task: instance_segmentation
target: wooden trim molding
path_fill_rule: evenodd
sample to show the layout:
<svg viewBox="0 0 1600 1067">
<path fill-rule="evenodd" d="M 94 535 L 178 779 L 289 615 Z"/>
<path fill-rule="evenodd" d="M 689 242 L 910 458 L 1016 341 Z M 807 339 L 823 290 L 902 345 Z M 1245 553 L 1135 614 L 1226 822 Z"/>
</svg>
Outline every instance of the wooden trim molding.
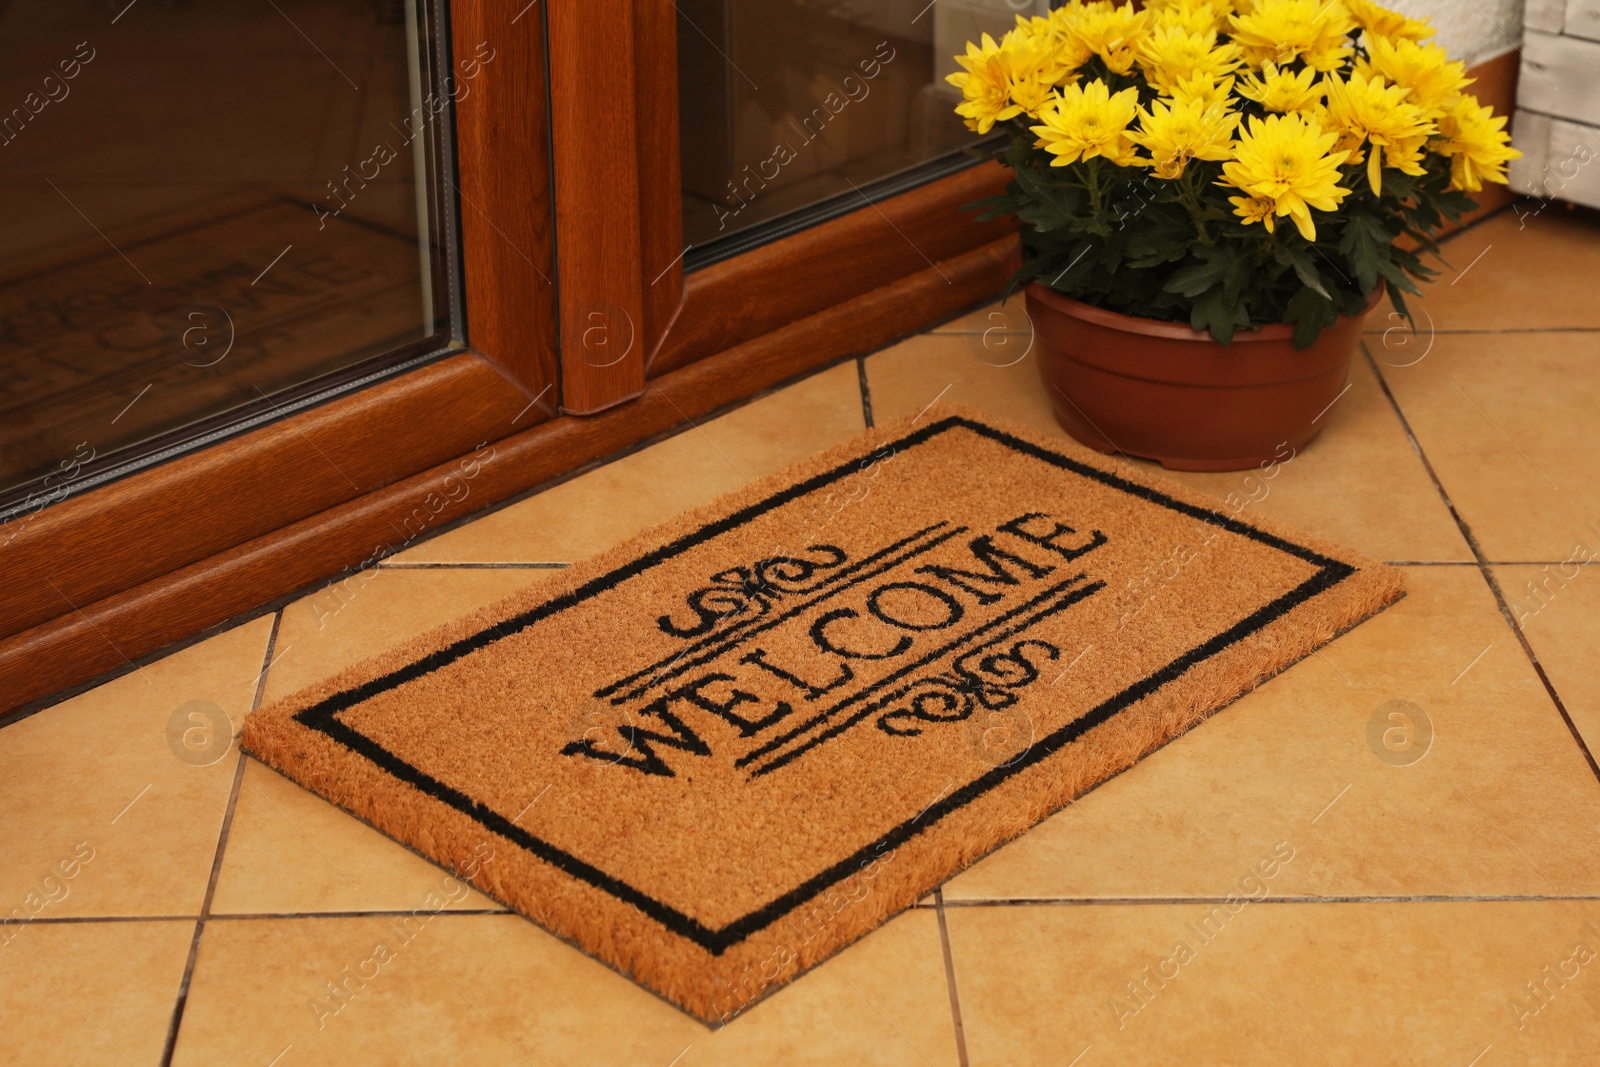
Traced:
<svg viewBox="0 0 1600 1067">
<path fill-rule="evenodd" d="M 456 190 L 462 242 L 468 336 L 474 349 L 502 370 L 547 416 L 556 414 L 558 370 L 548 114 L 542 103 L 547 97 L 545 28 L 542 8 L 516 15 L 516 6 L 480 0 L 455 0 L 450 9 L 456 70 L 468 63 L 482 64 L 469 93 L 457 99 L 455 113 L 458 171 Z"/>
<path fill-rule="evenodd" d="M 0 526 L 0 635 L 11 635 L 363 495 L 498 438 L 539 416 L 526 411 L 528 400 L 480 356 L 462 352 L 280 420 L 207 449 L 185 455 Z"/>
<path fill-rule="evenodd" d="M 984 163 L 876 203 L 868 200 L 856 211 L 690 274 L 683 309 L 647 370 L 655 377 L 779 329 L 788 323 L 849 300 L 855 295 L 928 270 L 937 262 L 989 244 L 1017 231 L 1011 219 L 977 224 L 963 206 L 1003 191 L 1010 172 L 997 163 Z"/>
<path fill-rule="evenodd" d="M 559 235 L 559 287 L 562 411 L 593 414 L 640 394 L 646 360 L 665 335 L 683 297 L 682 236 L 676 94 L 675 5 L 631 0 L 546 4 L 553 47 L 549 52 L 556 227 Z"/>
<path fill-rule="evenodd" d="M 122 667 L 167 645 L 342 570 L 373 564 L 452 520 L 814 368 L 880 346 L 994 294 L 1015 264 L 1016 239 L 1009 237 L 929 266 L 742 344 L 711 360 L 700 360 L 650 382 L 636 401 L 598 416 L 550 420 L 453 459 L 233 545 L 210 556 L 94 602 L 80 601 L 77 609 L 0 641 L 0 713 Z"/>
</svg>

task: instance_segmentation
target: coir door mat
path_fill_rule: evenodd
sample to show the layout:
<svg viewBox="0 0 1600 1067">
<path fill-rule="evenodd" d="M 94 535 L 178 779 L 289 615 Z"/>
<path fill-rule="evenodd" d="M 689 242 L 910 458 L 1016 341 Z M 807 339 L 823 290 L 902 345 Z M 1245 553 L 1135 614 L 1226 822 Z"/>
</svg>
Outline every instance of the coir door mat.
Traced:
<svg viewBox="0 0 1600 1067">
<path fill-rule="evenodd" d="M 709 1023 L 726 1019 L 917 901 L 945 879 L 1403 594 L 1398 572 L 1311 538 L 1248 518 L 1112 461 L 1080 459 L 1072 447 L 945 409 L 883 428 L 639 536 L 564 574 L 253 714 L 243 736 L 249 752 L 438 863 L 473 872 L 473 884 Z"/>
</svg>

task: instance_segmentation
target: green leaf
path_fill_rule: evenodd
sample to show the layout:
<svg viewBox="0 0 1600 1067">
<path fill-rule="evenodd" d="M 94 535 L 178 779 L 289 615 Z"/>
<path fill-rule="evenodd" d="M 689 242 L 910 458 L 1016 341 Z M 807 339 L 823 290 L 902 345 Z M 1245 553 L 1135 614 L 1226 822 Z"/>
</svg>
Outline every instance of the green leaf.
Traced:
<svg viewBox="0 0 1600 1067">
<path fill-rule="evenodd" d="M 1380 265 L 1380 272 L 1389 283 L 1391 292 L 1398 289 L 1421 297 L 1421 291 L 1412 280 L 1400 266 L 1391 262 L 1385 262 Z"/>
<path fill-rule="evenodd" d="M 1325 329 L 1337 322 L 1338 312 L 1332 301 L 1318 294 L 1310 288 L 1303 288 L 1289 300 L 1285 321 L 1295 324 L 1294 343 L 1297 350 L 1304 350 L 1314 345 Z"/>
<path fill-rule="evenodd" d="M 1332 299 L 1311 256 L 1305 248 L 1296 248 L 1286 244 L 1279 244 L 1274 247 L 1274 257 L 1280 264 L 1292 268 L 1302 283 L 1325 298 Z"/>
<path fill-rule="evenodd" d="M 1242 301 L 1228 299 L 1222 288 L 1217 287 L 1195 302 L 1191 315 L 1191 326 L 1197 330 L 1208 330 L 1219 343 L 1226 345 L 1231 343 L 1235 329 L 1250 326 L 1250 316 Z"/>
<path fill-rule="evenodd" d="M 1389 259 L 1395 236 L 1378 220 L 1369 215 L 1355 213 L 1348 219 L 1341 236 L 1338 248 L 1355 272 L 1357 285 L 1364 292 L 1370 292 L 1376 283 L 1383 264 Z"/>
<path fill-rule="evenodd" d="M 1201 246 L 1195 249 L 1195 254 L 1202 261 L 1180 269 L 1171 276 L 1163 288 L 1167 291 L 1190 297 L 1197 297 L 1222 281 L 1239 257 L 1239 250 L 1226 246 Z"/>
<path fill-rule="evenodd" d="M 1049 232 L 1076 222 L 1081 226 L 1091 221 L 1083 217 L 1087 207 L 1087 195 L 1080 187 L 1047 181 L 1025 168 L 1016 172 L 1016 181 L 1022 193 L 1025 205 L 1017 210 L 1017 218 L 1041 232 Z"/>
<path fill-rule="evenodd" d="M 1392 305 L 1396 311 L 1403 316 L 1414 333 L 1416 328 L 1414 318 L 1402 293 L 1393 287 L 1389 287 L 1388 294 Z"/>
</svg>

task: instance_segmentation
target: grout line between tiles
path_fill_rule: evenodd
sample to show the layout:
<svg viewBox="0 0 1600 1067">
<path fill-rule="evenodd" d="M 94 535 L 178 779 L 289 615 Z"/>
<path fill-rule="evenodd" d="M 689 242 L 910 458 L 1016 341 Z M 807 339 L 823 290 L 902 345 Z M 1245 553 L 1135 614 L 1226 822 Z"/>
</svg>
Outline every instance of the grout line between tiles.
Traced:
<svg viewBox="0 0 1600 1067">
<path fill-rule="evenodd" d="M 1478 541 L 1446 490 L 1366 343 L 1362 341 L 1361 350 L 1419 458 L 1474 556 L 1480 573 L 1487 585 L 1505 621 L 1512 631 L 1596 779 L 1600 782 L 1600 766 L 1574 721 L 1522 628 L 1517 623 L 1500 586 Z"/>
<path fill-rule="evenodd" d="M 1566 326 L 1554 327 L 1531 327 L 1504 329 L 1434 329 L 1432 334 L 1445 336 L 1462 335 L 1543 334 L 1568 333 L 1589 333 L 1600 332 L 1600 327 L 1588 326 L 1584 327 Z M 1363 337 L 1383 336 L 1386 331 L 1376 330 L 1363 330 Z"/>
<path fill-rule="evenodd" d="M 1580 333 L 1591 333 L 1600 332 L 1600 327 L 1534 327 L 1503 329 L 1435 329 L 1432 334 L 1440 336 L 1477 335 Z M 984 336 L 987 330 L 929 330 L 929 336 L 952 337 Z M 1364 330 L 1362 334 L 1364 338 L 1385 336 L 1385 330 Z"/>
<path fill-rule="evenodd" d="M 380 562 L 375 568 L 381 570 L 448 570 L 471 569 L 545 569 L 558 570 L 568 568 L 571 563 L 538 562 Z"/>
<path fill-rule="evenodd" d="M 970 1062 L 966 1042 L 958 989 L 953 960 L 953 953 L 949 938 L 941 887 L 934 891 L 934 906 L 940 938 L 954 1035 L 960 1067 L 969 1067 Z"/>
<path fill-rule="evenodd" d="M 416 914 L 416 909 L 374 909 L 333 912 L 308 912 L 212 914 L 207 917 L 207 922 L 321 919 L 382 918 L 410 916 Z M 431 917 L 460 916 L 511 915 L 519 914 L 506 907 L 450 909 L 428 913 Z"/>
<path fill-rule="evenodd" d="M 857 356 L 856 360 L 858 372 L 859 390 L 860 390 L 865 428 L 872 429 L 875 425 L 870 393 L 870 389 L 864 356 Z"/>
<path fill-rule="evenodd" d="M 206 922 L 317 919 L 338 919 L 380 917 L 400 917 L 415 914 L 415 909 L 383 910 L 370 910 L 277 912 L 247 913 L 212 913 L 206 916 Z M 196 921 L 201 917 L 197 914 L 159 914 L 153 915 L 69 916 L 55 917 L 38 917 L 28 920 L 27 925 L 76 925 L 110 923 Z M 458 915 L 482 915 L 515 914 L 511 909 L 502 907 L 489 908 L 449 909 L 437 914 Z"/>
<path fill-rule="evenodd" d="M 1413 894 L 1407 895 L 1277 896 L 1269 896 L 1251 902 L 1259 904 L 1302 905 L 1445 903 L 1533 903 L 1600 902 L 1600 895 L 1541 895 L 1533 894 L 1469 895 Z M 1222 905 L 1237 901 L 1237 897 L 1179 897 L 1062 897 L 944 900 L 941 906 L 947 908 L 1065 907 L 1124 906 Z"/>
<path fill-rule="evenodd" d="M 169 1026 L 161 1060 L 161 1067 L 170 1067 L 183 1017 L 201 940 L 214 896 L 245 772 L 246 760 L 243 750 L 239 749 L 236 755 L 236 767 L 199 916 L 195 919 L 195 928 Z M 252 713 L 259 708 L 265 691 L 269 671 L 274 662 L 275 649 L 283 614 L 281 607 L 275 612 L 250 708 Z"/>
<path fill-rule="evenodd" d="M 1595 566 L 1600 565 L 1600 559 L 1584 561 L 1575 560 L 1513 560 L 1487 561 L 1485 565 L 1492 567 L 1526 567 Z M 1406 561 L 1385 561 L 1386 565 L 1395 566 L 1419 567 L 1430 566 L 1451 566 L 1474 567 L 1480 566 L 1479 561 L 1426 561 L 1408 560 Z"/>
<path fill-rule="evenodd" d="M 1139 906 L 1212 905 L 1229 903 L 1228 897 L 1040 897 L 943 899 L 941 890 L 935 893 L 935 904 L 915 904 L 910 910 L 935 911 L 944 938 L 945 928 L 942 909 L 960 908 Z M 1479 895 L 1417 894 L 1403 895 L 1280 896 L 1263 898 L 1254 903 L 1294 905 L 1319 905 L 1365 903 L 1525 903 L 1600 902 L 1600 895 L 1483 894 Z M 373 909 L 363 910 L 236 913 L 213 913 L 206 915 L 206 923 L 403 917 L 415 913 L 412 909 Z M 199 915 L 166 914 L 152 915 L 39 917 L 29 920 L 29 925 L 80 925 L 198 921 Z M 507 907 L 450 909 L 437 913 L 437 918 L 520 915 Z M 947 963 L 953 984 L 953 957 Z"/>
<path fill-rule="evenodd" d="M 25 922 L 17 924 L 18 928 L 34 925 L 74 925 L 108 923 L 196 921 L 198 914 L 157 914 L 153 915 L 55 916 L 37 916 L 29 919 Z"/>
</svg>

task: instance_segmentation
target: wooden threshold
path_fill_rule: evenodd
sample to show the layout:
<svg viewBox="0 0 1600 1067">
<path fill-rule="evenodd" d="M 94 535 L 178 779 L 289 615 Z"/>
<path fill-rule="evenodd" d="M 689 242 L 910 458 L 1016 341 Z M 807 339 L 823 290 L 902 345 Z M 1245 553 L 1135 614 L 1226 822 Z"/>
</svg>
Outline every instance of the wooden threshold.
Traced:
<svg viewBox="0 0 1600 1067">
<path fill-rule="evenodd" d="M 0 637 L 10 636 L 337 505 L 472 450 L 477 444 L 505 436 L 529 399 L 495 367 L 474 353 L 459 353 L 284 418 L 214 446 L 175 459 L 13 520 L 0 530 Z M 544 416 L 529 410 L 521 423 Z"/>
</svg>

